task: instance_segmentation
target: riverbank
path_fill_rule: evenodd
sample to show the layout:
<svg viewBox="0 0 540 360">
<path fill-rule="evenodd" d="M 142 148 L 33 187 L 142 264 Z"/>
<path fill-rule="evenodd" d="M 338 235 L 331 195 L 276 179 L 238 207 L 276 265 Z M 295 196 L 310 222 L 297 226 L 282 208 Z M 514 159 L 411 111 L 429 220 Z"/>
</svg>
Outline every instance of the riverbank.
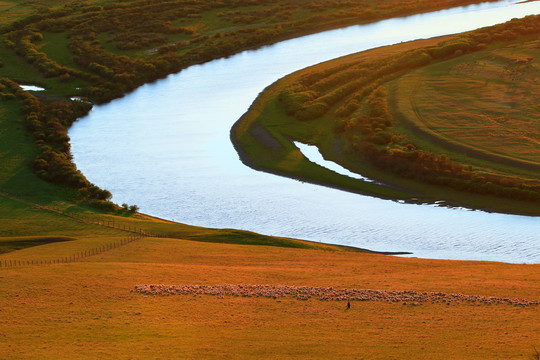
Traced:
<svg viewBox="0 0 540 360">
<path fill-rule="evenodd" d="M 375 42 L 398 42 L 409 37 L 428 36 L 434 31 L 457 31 L 454 27 L 441 29 L 437 24 L 447 17 L 454 19 L 448 24 L 461 24 L 460 18 L 476 18 L 474 11 L 482 12 L 481 20 L 501 21 L 500 17 L 518 17 L 535 10 L 527 7 L 484 4 L 479 7 L 452 10 L 377 23 L 372 26 L 359 26 L 302 38 L 192 67 L 155 84 L 142 87 L 133 93 L 108 105 L 96 108 L 88 117 L 80 120 L 72 127 L 73 151 L 77 163 L 85 174 L 91 174 L 94 181 L 112 190 L 117 202 L 136 203 L 147 212 L 169 219 L 216 228 L 228 227 L 281 236 L 356 246 L 380 251 L 407 250 L 420 257 L 538 263 L 536 244 L 539 223 L 530 217 L 493 214 L 478 211 L 406 204 L 353 194 L 251 170 L 240 162 L 229 140 L 231 127 L 253 102 L 259 92 L 276 79 L 311 65 L 360 50 Z M 160 127 L 148 122 L 148 118 L 160 118 Z M 292 152 L 286 161 L 297 162 L 297 155 Z M 425 29 L 429 33 L 416 34 L 414 29 Z M 127 146 L 136 142 L 141 145 L 135 148 Z M 466 24 L 472 28 L 478 25 L 474 22 Z M 388 41 L 386 34 L 396 35 Z M 201 123 L 209 130 L 201 131 Z M 132 164 L 137 164 L 135 173 Z"/>
<path fill-rule="evenodd" d="M 302 111 L 313 111 L 310 106 L 322 103 L 344 89 L 362 81 L 356 77 L 339 75 L 346 69 L 350 72 L 368 73 L 369 63 L 386 62 L 412 52 L 427 52 L 444 44 L 462 41 L 450 36 L 429 41 L 418 41 L 385 48 L 380 53 L 372 50 L 314 66 L 297 72 L 278 81 L 267 88 L 258 97 L 253 105 L 235 125 L 231 133 L 231 139 L 243 163 L 255 169 L 364 194 L 386 198 L 393 192 L 393 198 L 407 202 L 446 205 L 452 207 L 464 207 L 477 210 L 532 216 L 539 216 L 537 203 L 533 200 L 520 200 L 520 194 L 504 199 L 479 190 L 465 192 L 449 186 L 440 186 L 442 181 L 434 181 L 431 174 L 429 183 L 415 180 L 422 172 L 417 172 L 408 177 L 389 171 L 390 164 L 385 168 L 372 161 L 368 161 L 368 155 L 360 151 L 365 133 L 360 134 L 355 118 L 365 116 L 367 106 L 365 97 L 351 100 L 357 104 L 352 115 L 343 117 L 336 114 L 346 107 L 355 93 L 332 103 L 325 112 L 300 121 L 284 109 L 283 99 L 285 93 L 307 82 L 314 83 L 313 88 L 307 85 L 296 95 L 288 95 L 291 99 L 295 96 L 299 98 L 311 92 L 315 98 L 308 101 L 303 109 L 301 104 L 293 105 Z M 460 167 L 472 165 L 480 169 L 481 175 L 498 181 L 493 174 L 522 181 L 532 196 L 538 180 L 529 170 L 529 163 L 524 163 L 523 169 L 514 167 L 501 169 L 501 161 L 489 161 L 487 156 L 477 157 L 481 160 L 459 154 Z M 293 141 L 317 145 L 324 157 L 355 172 L 389 185 L 387 187 L 352 179 L 329 171 L 311 162 L 303 156 L 294 145 Z M 410 141 L 416 152 L 434 148 L 448 158 L 455 158 L 456 152 L 447 147 L 441 150 L 425 139 L 411 136 L 411 132 L 402 131 L 404 126 L 399 126 L 393 99 L 389 104 L 392 114 L 388 114 L 388 123 L 393 122 L 397 130 L 385 135 L 393 139 L 405 138 L 404 132 L 411 139 L 399 140 L 404 144 Z M 397 74 L 375 84 L 367 82 L 360 87 L 368 93 L 374 88 L 387 82 L 394 85 L 407 71 L 400 70 Z M 408 150 L 396 143 L 390 151 L 395 153 L 400 146 L 400 154 Z M 498 153 L 504 153 L 499 141 L 496 145 Z M 333 82 L 331 87 L 322 91 L 324 84 Z M 453 184 L 456 179 L 447 179 L 444 184 Z M 375 152 L 379 145 L 372 146 L 370 155 Z M 471 32 L 471 37 L 482 32 Z M 318 84 L 316 78 L 323 78 Z M 398 114 L 403 118 L 403 110 Z"/>
<path fill-rule="evenodd" d="M 119 97 L 144 83 L 150 82 L 194 64 L 301 35 L 352 24 L 369 22 L 395 15 L 413 13 L 472 3 L 477 1 L 441 1 L 434 5 L 431 1 L 417 2 L 411 7 L 400 2 L 400 8 L 375 6 L 379 11 L 364 13 L 368 7 L 350 9 L 346 14 L 339 14 L 340 7 L 322 6 L 305 11 L 294 2 L 275 4 L 275 18 L 262 17 L 260 11 L 266 11 L 265 5 L 254 8 L 234 8 L 235 14 L 227 13 L 227 4 L 216 5 L 223 13 L 201 3 L 186 10 L 182 2 L 166 2 L 171 11 L 161 12 L 162 3 L 156 2 L 151 6 L 135 1 L 130 6 L 112 1 L 97 5 L 89 3 L 38 2 L 21 5 L 6 1 L 0 8 L 4 15 L 1 20 L 0 67 L 0 96 L 1 100 L 0 121 L 3 148 L 0 160 L 4 166 L 0 171 L 0 190 L 12 200 L 36 206 L 60 206 L 72 211 L 124 221 L 132 222 L 136 218 L 109 202 L 111 194 L 88 181 L 72 162 L 67 128 L 79 117 L 90 110 L 89 102 L 100 103 Z M 4 232 L 13 236 L 44 236 L 52 231 L 46 225 L 41 235 L 32 230 L 27 233 L 16 223 L 2 223 Z M 133 25 L 130 31 L 121 31 L 107 22 L 107 18 Z M 141 16 L 147 24 L 146 29 L 140 29 L 132 23 Z M 7 219 L 13 219 L 11 203 L 2 214 Z M 32 84 L 32 92 L 18 89 L 18 84 Z M 19 219 L 24 224 L 29 214 L 21 210 Z M 237 232 L 243 240 L 256 243 L 260 240 L 247 240 L 247 233 Z M 291 246 L 291 242 L 276 241 L 285 246 Z M 182 13 L 172 17 L 171 9 Z M 157 49 L 151 53 L 146 52 L 147 48 Z M 135 9 L 142 10 L 135 15 L 131 14 Z M 68 235 L 71 230 L 59 228 Z M 264 243 L 272 242 L 268 236 Z M 295 19 L 282 18 L 290 15 Z"/>
</svg>

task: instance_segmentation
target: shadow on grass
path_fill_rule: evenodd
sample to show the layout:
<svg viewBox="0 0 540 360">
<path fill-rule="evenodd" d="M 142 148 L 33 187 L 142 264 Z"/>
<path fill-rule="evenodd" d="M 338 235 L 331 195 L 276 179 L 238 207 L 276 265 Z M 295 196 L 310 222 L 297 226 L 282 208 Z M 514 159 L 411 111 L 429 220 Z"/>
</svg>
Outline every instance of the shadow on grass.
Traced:
<svg viewBox="0 0 540 360">
<path fill-rule="evenodd" d="M 5 238 L 0 240 L 0 254 L 8 253 L 14 251 L 31 247 L 36 246 L 43 245 L 51 243 L 69 241 L 77 240 L 75 238 L 62 236 L 37 236 L 35 237 L 21 237 Z"/>
</svg>

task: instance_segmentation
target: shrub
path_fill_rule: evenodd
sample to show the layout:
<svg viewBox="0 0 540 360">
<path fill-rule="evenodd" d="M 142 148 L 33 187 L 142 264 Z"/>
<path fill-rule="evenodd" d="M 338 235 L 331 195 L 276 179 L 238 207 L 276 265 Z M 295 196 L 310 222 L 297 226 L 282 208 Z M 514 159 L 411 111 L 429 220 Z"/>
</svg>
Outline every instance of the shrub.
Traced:
<svg viewBox="0 0 540 360">
<path fill-rule="evenodd" d="M 81 205 L 109 212 L 117 210 L 116 209 L 116 205 L 113 203 L 109 201 L 103 200 L 87 200 L 80 202 Z"/>
<path fill-rule="evenodd" d="M 320 102 L 315 102 L 308 105 L 297 111 L 295 115 L 298 120 L 303 121 L 309 121 L 318 118 L 323 115 L 328 109 L 328 105 L 324 103 Z"/>
</svg>

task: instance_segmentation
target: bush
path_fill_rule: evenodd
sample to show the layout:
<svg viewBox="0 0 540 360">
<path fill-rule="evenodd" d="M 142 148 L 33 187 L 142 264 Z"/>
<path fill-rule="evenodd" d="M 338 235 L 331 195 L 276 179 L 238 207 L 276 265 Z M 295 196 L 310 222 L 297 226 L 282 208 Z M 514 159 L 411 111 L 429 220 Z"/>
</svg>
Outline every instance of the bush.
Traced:
<svg viewBox="0 0 540 360">
<path fill-rule="evenodd" d="M 320 102 L 309 103 L 309 105 L 304 107 L 295 113 L 295 115 L 298 120 L 303 121 L 310 121 L 316 119 L 325 114 L 328 109 L 328 105 L 324 103 Z"/>
<path fill-rule="evenodd" d="M 302 109 L 306 103 L 311 101 L 317 98 L 318 94 L 313 91 L 300 91 L 300 89 L 294 88 L 288 88 L 279 93 L 279 101 L 283 104 L 285 112 L 289 115 L 293 115 Z"/>
<path fill-rule="evenodd" d="M 93 208 L 104 211 L 111 212 L 116 210 L 116 205 L 113 203 L 109 201 L 103 200 L 86 200 L 79 203 L 82 204 L 80 205 Z"/>
</svg>

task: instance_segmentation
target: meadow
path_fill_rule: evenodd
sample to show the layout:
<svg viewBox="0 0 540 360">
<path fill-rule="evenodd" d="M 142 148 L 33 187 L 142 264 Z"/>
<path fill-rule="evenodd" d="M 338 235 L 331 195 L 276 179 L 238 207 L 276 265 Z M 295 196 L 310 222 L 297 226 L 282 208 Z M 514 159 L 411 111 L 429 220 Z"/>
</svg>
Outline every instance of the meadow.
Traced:
<svg viewBox="0 0 540 360">
<path fill-rule="evenodd" d="M 487 51 L 482 51 L 418 69 L 395 81 L 394 110 L 400 113 L 418 128 L 422 128 L 431 133 L 442 141 L 458 144 L 498 158 L 498 162 L 514 160 L 517 167 L 526 168 L 528 163 L 532 170 L 538 171 L 540 160 L 540 131 L 534 114 L 538 114 L 539 92 L 540 61 L 534 57 L 538 47 L 538 41 L 530 41 L 498 47 Z"/>
<path fill-rule="evenodd" d="M 468 33 L 396 45 L 348 56 L 299 71 L 276 82 L 262 93 L 248 112 L 235 125 L 231 136 L 244 163 L 258 169 L 384 198 L 394 198 L 417 202 L 445 201 L 448 205 L 503 212 L 538 215 L 540 196 L 537 121 L 537 103 L 538 62 L 533 55 L 538 47 L 538 17 L 533 16 Z M 357 181 L 331 172 L 307 160 L 294 145 L 293 141 L 316 145 L 327 159 L 337 162 L 352 171 L 379 181 L 385 185 Z"/>
<path fill-rule="evenodd" d="M 520 306 L 506 303 L 458 300 L 464 296 L 540 301 L 538 265 L 523 265 L 481 262 L 431 260 L 358 253 L 210 243 L 166 238 L 145 238 L 76 262 L 1 269 L 0 282 L 0 351 L 4 359 L 112 358 L 127 359 L 170 358 L 246 359 L 265 358 L 303 358 L 430 359 L 439 358 L 462 359 L 534 359 L 538 348 L 538 305 Z M 138 288 L 152 285 L 191 286 L 227 287 L 322 288 L 370 290 L 379 293 L 436 293 L 455 294 L 457 301 L 398 301 L 350 300 L 350 310 L 346 300 L 321 301 L 315 296 L 302 301 L 291 295 L 284 297 L 191 294 L 162 296 L 136 292 Z M 23 250 L 42 254 L 51 245 Z"/>
<path fill-rule="evenodd" d="M 95 104 L 107 102 L 145 84 L 191 65 L 302 34 L 395 16 L 478 2 L 474 1 L 368 1 L 358 2 L 312 1 L 124 1 L 0 0 L 0 357 L 4 359 L 115 358 L 404 358 L 538 358 L 538 302 L 540 298 L 538 265 L 423 260 L 375 254 L 366 250 L 267 236 L 231 229 L 210 229 L 176 223 L 138 213 L 135 205 L 110 203 L 111 193 L 89 182 L 71 161 L 67 128 Z M 243 296 L 180 295 L 156 296 L 137 292 L 138 287 L 151 284 L 220 286 L 235 284 L 375 290 L 385 294 L 402 292 L 459 294 L 450 301 L 362 301 L 352 299 L 348 310 L 344 301 Z M 325 179 L 297 152 L 289 151 L 288 157 L 279 159 L 285 172 L 298 162 L 304 167 L 298 177 L 314 172 L 324 184 L 335 180 L 335 186 L 351 188 L 327 172 Z M 407 198 L 411 192 L 386 188 L 366 189 L 362 185 L 356 190 L 390 198 Z M 355 57 L 397 55 L 410 45 L 381 49 Z M 273 139 L 276 127 L 259 127 L 261 138 Z M 21 84 L 45 87 L 41 92 L 23 91 Z M 454 301 L 464 297 L 489 298 L 491 302 Z M 281 105 L 270 101 L 273 115 Z M 513 299 L 499 304 L 496 298 Z"/>
</svg>

